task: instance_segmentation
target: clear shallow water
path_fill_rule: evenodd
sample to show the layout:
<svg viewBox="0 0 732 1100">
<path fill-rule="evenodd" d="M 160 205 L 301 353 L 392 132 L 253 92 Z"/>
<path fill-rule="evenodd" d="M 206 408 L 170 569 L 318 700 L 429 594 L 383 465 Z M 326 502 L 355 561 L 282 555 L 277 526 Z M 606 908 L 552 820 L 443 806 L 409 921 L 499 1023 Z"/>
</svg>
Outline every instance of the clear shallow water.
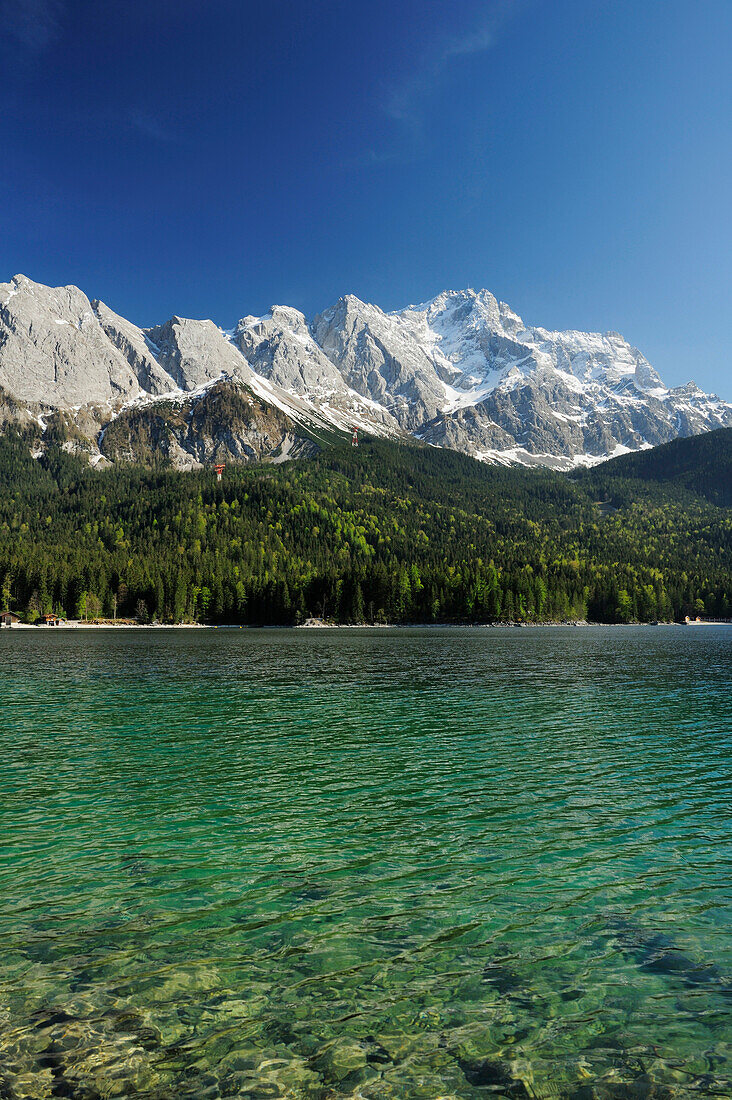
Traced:
<svg viewBox="0 0 732 1100">
<path fill-rule="evenodd" d="M 732 702 L 732 628 L 558 628 L 469 630 L 0 632 L 0 696 L 2 700 L 0 996 L 0 1097 L 302 1098 L 604 1098 L 732 1096 Z"/>
</svg>

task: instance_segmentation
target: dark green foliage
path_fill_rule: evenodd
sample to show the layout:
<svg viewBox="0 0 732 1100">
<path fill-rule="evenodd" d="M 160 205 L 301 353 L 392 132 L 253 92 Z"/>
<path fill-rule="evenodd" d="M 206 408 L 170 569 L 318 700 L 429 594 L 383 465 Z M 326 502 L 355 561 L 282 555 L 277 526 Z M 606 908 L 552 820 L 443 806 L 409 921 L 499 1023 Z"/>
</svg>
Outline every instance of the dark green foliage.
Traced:
<svg viewBox="0 0 732 1100">
<path fill-rule="evenodd" d="M 613 489 L 616 494 L 624 497 L 623 484 L 628 481 L 661 484 L 668 496 L 674 489 L 680 498 L 689 493 L 700 495 L 716 504 L 728 507 L 732 506 L 732 428 L 725 428 L 684 439 L 677 439 L 649 450 L 623 455 L 577 476 L 586 485 L 603 485 Z M 635 484 L 631 490 L 637 493 L 638 488 Z"/>
<path fill-rule="evenodd" d="M 589 617 L 604 622 L 677 618 L 693 611 L 728 616 L 732 591 L 732 514 L 682 485 L 617 476 L 615 462 L 572 480 L 551 472 L 485 466 L 455 452 L 373 440 L 356 449 L 337 443 L 309 461 L 228 468 L 220 485 L 210 469 L 186 473 L 121 465 L 102 471 L 90 470 L 82 460 L 53 447 L 42 460 L 31 459 L 26 442 L 12 433 L 0 438 L 0 601 L 30 616 L 54 609 L 72 616 L 134 616 L 143 620 L 290 623 L 320 615 L 341 622 L 448 622 L 532 621 Z M 717 462 L 729 458 L 729 434 Z"/>
</svg>

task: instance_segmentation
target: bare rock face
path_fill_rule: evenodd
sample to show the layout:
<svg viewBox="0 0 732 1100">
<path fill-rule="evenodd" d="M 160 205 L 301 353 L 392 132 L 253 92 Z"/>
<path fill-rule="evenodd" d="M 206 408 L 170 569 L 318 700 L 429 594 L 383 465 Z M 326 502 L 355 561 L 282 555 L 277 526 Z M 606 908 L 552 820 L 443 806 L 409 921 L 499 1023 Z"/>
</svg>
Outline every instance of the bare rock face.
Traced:
<svg viewBox="0 0 732 1100">
<path fill-rule="evenodd" d="M 378 307 L 364 303 L 351 294 L 337 301 L 335 306 L 315 317 L 313 329 L 315 337 L 325 353 L 336 365 L 350 387 L 386 408 L 402 427 L 414 431 L 437 413 L 445 396 L 445 390 L 434 362 L 398 319 L 383 313 Z"/>
<path fill-rule="evenodd" d="M 669 390 L 642 354 L 615 332 L 553 331 L 530 325 L 487 290 L 446 291 L 427 302 L 389 314 L 349 294 L 310 322 L 296 309 L 276 305 L 263 317 L 245 316 L 229 334 L 209 320 L 173 319 L 144 331 L 74 287 L 48 288 L 19 275 L 0 288 L 0 424 L 20 423 L 48 444 L 52 414 L 61 411 L 67 446 L 90 446 L 92 462 L 106 457 L 131 458 L 137 453 L 152 461 L 157 448 L 170 461 L 183 464 L 208 460 L 219 446 L 232 458 L 279 453 L 273 426 L 281 414 L 288 420 L 287 454 L 297 438 L 358 428 L 372 434 L 404 438 L 410 433 L 434 445 L 455 448 L 487 461 L 540 464 L 567 469 L 623 452 L 732 424 L 732 404 L 700 390 L 694 383 Z M 228 439 L 221 423 L 212 431 L 201 419 L 200 410 L 209 409 L 222 382 L 245 385 L 261 412 L 248 418 L 224 402 L 238 426 Z M 186 394 L 202 398 L 202 404 L 186 405 L 189 428 L 177 422 Z"/>
<path fill-rule="evenodd" d="M 306 400 L 322 415 L 329 415 L 343 428 L 358 427 L 380 433 L 399 434 L 399 424 L 387 410 L 350 387 L 338 368 L 314 339 L 304 315 L 299 310 L 274 305 L 268 314 L 260 318 L 250 316 L 240 320 L 234 335 L 235 340 L 255 372 L 290 393 Z"/>
<path fill-rule="evenodd" d="M 315 398 L 332 394 L 346 392 L 347 388 L 339 371 L 312 337 L 305 317 L 299 310 L 274 305 L 269 313 L 261 317 L 248 316 L 239 321 L 233 338 L 255 371 L 283 388 L 303 396 Z"/>
<path fill-rule="evenodd" d="M 312 451 L 314 444 L 301 426 L 314 419 L 322 429 L 324 418 L 315 415 L 306 401 L 294 399 L 253 373 L 243 353 L 212 321 L 177 318 L 145 332 L 98 301 L 91 302 L 78 288 L 48 288 L 20 276 L 0 287 L 0 428 L 12 424 L 22 429 L 39 455 L 53 445 L 88 456 L 93 463 L 117 460 L 160 462 L 186 467 L 212 461 L 270 459 Z M 192 394 L 187 404 L 180 397 Z"/>
<path fill-rule="evenodd" d="M 186 319 L 175 316 L 166 324 L 145 330 L 145 336 L 158 362 L 181 390 L 190 391 L 226 375 L 251 381 L 252 372 L 245 358 L 212 321 Z"/>
<path fill-rule="evenodd" d="M 156 395 L 168 392 L 176 386 L 174 380 L 160 364 L 153 353 L 153 346 L 145 335 L 144 331 L 112 311 L 102 302 L 94 300 L 92 307 L 107 338 L 123 356 L 137 379 L 140 390 Z"/>
<path fill-rule="evenodd" d="M 77 287 L 48 288 L 19 275 L 8 283 L 0 284 L 0 385 L 19 400 L 48 406 L 67 407 L 94 402 L 118 403 L 141 392 L 139 382 L 128 361 L 109 341 L 87 297 Z"/>
</svg>

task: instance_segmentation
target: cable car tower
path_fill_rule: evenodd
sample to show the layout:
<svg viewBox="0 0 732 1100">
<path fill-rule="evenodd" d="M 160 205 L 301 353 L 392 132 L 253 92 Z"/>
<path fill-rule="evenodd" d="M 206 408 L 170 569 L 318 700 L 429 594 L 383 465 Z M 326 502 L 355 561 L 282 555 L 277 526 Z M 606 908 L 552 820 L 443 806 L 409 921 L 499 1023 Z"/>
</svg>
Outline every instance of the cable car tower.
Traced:
<svg viewBox="0 0 732 1100">
<path fill-rule="evenodd" d="M 358 428 L 354 428 L 352 439 L 352 447 L 359 447 L 358 438 Z"/>
<path fill-rule="evenodd" d="M 217 477 L 217 482 L 222 482 L 222 475 L 225 468 L 225 464 L 221 463 L 214 466 Z"/>
</svg>

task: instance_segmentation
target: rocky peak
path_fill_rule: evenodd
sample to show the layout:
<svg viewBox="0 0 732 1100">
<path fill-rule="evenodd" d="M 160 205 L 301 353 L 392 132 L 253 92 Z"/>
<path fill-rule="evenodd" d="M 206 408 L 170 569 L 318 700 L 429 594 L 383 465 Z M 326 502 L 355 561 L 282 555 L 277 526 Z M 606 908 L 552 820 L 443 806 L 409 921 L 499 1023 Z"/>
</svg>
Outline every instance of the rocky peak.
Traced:
<svg viewBox="0 0 732 1100">
<path fill-rule="evenodd" d="M 54 406 L 71 406 L 94 402 L 117 402 L 139 392 L 139 382 L 128 361 L 109 340 L 84 293 L 75 286 L 50 288 L 37 283 L 19 274 L 10 283 L 0 284 L 0 385 L 20 400 Z"/>
<path fill-rule="evenodd" d="M 91 304 L 95 315 L 108 338 L 126 359 L 135 375 L 141 389 L 149 393 L 158 395 L 169 391 L 175 387 L 175 382 L 157 360 L 152 344 L 141 329 L 115 313 L 101 301 L 95 299 Z"/>
<path fill-rule="evenodd" d="M 244 357 L 238 349 L 211 320 L 195 320 L 174 316 L 165 324 L 145 330 L 145 335 L 153 346 L 157 359 L 181 390 L 190 391 L 223 376 L 237 377 L 249 382 L 252 372 Z"/>
<path fill-rule="evenodd" d="M 299 311 L 289 307 L 273 306 L 267 315 L 260 317 L 246 317 L 239 322 L 233 338 L 254 371 L 280 386 L 297 394 L 318 397 L 324 391 L 330 392 L 347 389 L 341 374 L 312 337 L 305 316 Z"/>
<path fill-rule="evenodd" d="M 318 344 L 338 368 L 350 387 L 363 396 L 384 406 L 396 419 L 402 427 L 413 430 L 425 419 L 435 415 L 444 396 L 444 387 L 432 360 L 397 316 L 385 314 L 379 307 L 362 303 L 356 296 L 349 295 L 339 300 L 334 307 L 317 316 L 313 323 L 313 331 Z"/>
<path fill-rule="evenodd" d="M 385 409 L 372 406 L 363 396 L 348 385 L 337 365 L 329 357 L 313 336 L 304 315 L 291 307 L 273 306 L 269 313 L 260 318 L 248 317 L 239 322 L 233 338 L 255 372 L 290 393 L 306 399 L 320 417 L 326 408 L 337 425 L 349 429 L 356 426 L 372 431 L 398 433 L 398 425 Z"/>
<path fill-rule="evenodd" d="M 245 316 L 228 335 L 210 321 L 177 317 L 144 331 L 73 286 L 50 288 L 19 275 L 0 287 L 0 386 L 5 392 L 5 417 L 23 414 L 42 421 L 45 409 L 65 409 L 92 432 L 125 410 L 150 406 L 162 396 L 201 395 L 222 379 L 241 380 L 261 402 L 315 431 L 361 427 L 368 432 L 398 435 L 411 432 L 435 444 L 453 447 L 489 460 L 565 465 L 594 462 L 620 448 L 633 448 L 732 424 L 732 405 L 699 390 L 693 382 L 670 391 L 642 354 L 616 332 L 555 331 L 529 324 L 487 289 L 446 290 L 424 303 L 389 313 L 349 293 L 314 318 L 311 325 L 298 309 L 276 304 L 263 317 Z M 200 409 L 229 408 L 218 390 Z"/>
</svg>

